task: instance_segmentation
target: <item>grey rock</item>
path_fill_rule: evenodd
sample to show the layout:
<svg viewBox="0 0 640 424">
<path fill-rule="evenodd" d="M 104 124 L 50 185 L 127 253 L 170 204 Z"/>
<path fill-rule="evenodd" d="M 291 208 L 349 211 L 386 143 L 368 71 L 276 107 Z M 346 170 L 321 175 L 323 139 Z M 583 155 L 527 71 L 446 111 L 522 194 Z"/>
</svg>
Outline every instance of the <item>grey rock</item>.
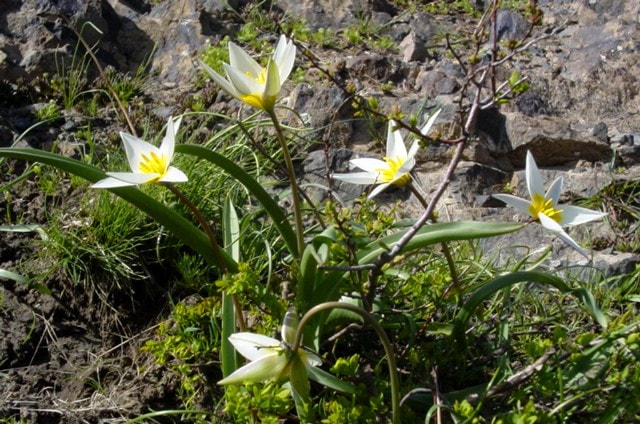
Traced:
<svg viewBox="0 0 640 424">
<path fill-rule="evenodd" d="M 399 46 L 399 47 L 402 52 L 403 61 L 406 62 L 419 61 L 424 60 L 427 56 L 427 52 L 424 43 L 416 36 L 415 32 L 410 32 L 402 41 Z"/>
<path fill-rule="evenodd" d="M 327 200 L 332 192 L 342 201 L 349 201 L 361 195 L 361 194 L 366 187 L 342 182 L 334 180 L 332 185 L 329 184 L 330 176 L 333 172 L 344 173 L 352 171 L 349 165 L 349 160 L 354 156 L 354 152 L 348 149 L 329 149 L 328 151 L 322 150 L 317 150 L 309 153 L 302 163 L 303 173 L 302 179 L 303 184 L 308 183 L 313 185 L 305 188 L 305 190 L 310 197 L 317 203 Z"/>
<path fill-rule="evenodd" d="M 281 0 L 274 2 L 278 7 L 286 13 L 306 20 L 312 29 L 316 30 L 320 28 L 343 28 L 355 23 L 364 15 L 369 17 L 378 16 L 373 14 L 373 9 L 368 0 L 344 0 L 337 4 L 331 0 Z"/>
<path fill-rule="evenodd" d="M 350 72 L 352 77 L 370 79 L 381 82 L 387 82 L 392 79 L 396 73 L 396 67 L 390 58 L 379 54 L 374 53 L 372 54 L 364 54 L 348 58 L 346 61 L 346 69 Z"/>
<path fill-rule="evenodd" d="M 608 127 L 605 122 L 600 122 L 593 128 L 592 132 L 593 136 L 597 139 L 603 142 L 607 142 L 609 141 L 608 134 Z"/>
<path fill-rule="evenodd" d="M 329 137 L 329 141 L 333 147 L 347 144 L 351 138 L 351 125 L 344 120 L 350 110 L 345 101 L 345 93 L 337 87 L 320 87 L 307 84 L 298 84 L 284 101 L 298 114 L 307 117 L 304 125 L 314 129 L 313 138 L 323 140 Z M 299 124 L 298 117 L 291 115 L 288 120 Z"/>
<path fill-rule="evenodd" d="M 527 33 L 531 25 L 526 19 L 526 18 L 516 11 L 509 9 L 503 9 L 498 11 L 497 16 L 496 29 L 498 42 L 505 40 L 521 40 Z M 491 43 L 494 38 L 493 27 L 490 27 L 491 32 L 489 38 Z"/>
<path fill-rule="evenodd" d="M 561 165 L 579 160 L 596 161 L 609 161 L 612 156 L 612 151 L 608 143 L 601 141 L 588 132 L 575 130 L 571 127 L 571 123 L 561 118 L 546 116 L 530 117 L 517 113 L 506 113 L 505 136 L 510 146 L 509 151 L 503 150 L 495 153 L 504 153 L 514 166 L 524 163 L 524 157 L 528 149 L 532 152 L 541 165 Z"/>
</svg>

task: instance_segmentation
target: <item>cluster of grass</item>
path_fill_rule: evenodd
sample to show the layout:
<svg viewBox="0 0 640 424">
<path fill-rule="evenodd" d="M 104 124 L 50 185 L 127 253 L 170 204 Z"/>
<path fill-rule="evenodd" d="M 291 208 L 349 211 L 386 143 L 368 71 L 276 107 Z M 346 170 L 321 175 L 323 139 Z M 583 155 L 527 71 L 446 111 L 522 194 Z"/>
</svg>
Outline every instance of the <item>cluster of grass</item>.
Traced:
<svg viewBox="0 0 640 424">
<path fill-rule="evenodd" d="M 286 245 L 286 235 L 248 186 L 213 162 L 182 154 L 172 163 L 189 175 L 189 182 L 181 185 L 182 194 L 193 202 L 230 253 L 238 243 L 236 268 L 226 273 L 183 244 L 179 235 L 157 224 L 139 209 L 107 192 L 90 191 L 84 181 L 45 167 L 28 171 L 26 184 L 36 183 L 42 195 L 51 199 L 46 217 L 46 239 L 40 260 L 52 265 L 38 274 L 25 261 L 21 270 L 40 281 L 58 270 L 109 306 L 124 293 L 134 298 L 134 283 L 142 281 L 161 287 L 166 317 L 141 350 L 178 378 L 177 395 L 182 403 L 170 412 L 193 422 L 208 422 L 214 417 L 229 421 L 274 423 L 294 417 L 300 405 L 293 400 L 289 388 L 273 380 L 223 388 L 214 384 L 223 377 L 225 298 L 235 299 L 252 333 L 275 335 L 289 306 L 311 309 L 313 297 L 299 295 L 308 280 L 339 295 L 341 300 L 367 309 L 390 337 L 401 378 L 401 423 L 451 420 L 468 423 L 601 422 L 631 422 L 640 418 L 640 371 L 640 318 L 635 304 L 640 300 L 640 267 L 626 275 L 607 277 L 569 270 L 563 273 L 563 286 L 538 282 L 549 254 L 499 261 L 465 236 L 444 246 L 433 243 L 407 250 L 380 267 L 378 277 L 372 280 L 368 268 L 356 266 L 362 252 L 379 249 L 381 257 L 392 248 L 394 234 L 407 230 L 411 224 L 399 219 L 401 204 L 384 207 L 362 197 L 348 207 L 330 201 L 323 205 L 306 204 L 305 252 L 293 252 Z M 316 341 L 326 370 L 354 386 L 353 394 L 340 393 L 318 384 L 311 385 L 313 401 L 304 413 L 322 423 L 382 423 L 393 413 L 389 393 L 395 390 L 384 361 L 385 351 L 369 326 L 355 314 L 333 310 L 307 339 Z M 279 160 L 285 149 L 277 143 L 269 120 L 257 113 L 241 120 L 205 112 L 209 100 L 194 96 L 185 101 L 180 143 L 200 146 L 220 154 L 241 168 L 277 201 L 287 198 L 287 172 Z M 103 100 L 128 105 L 144 92 L 145 73 L 130 76 L 107 70 L 98 89 L 88 89 L 84 79 L 90 65 L 83 59 L 53 78 L 52 90 L 38 120 L 56 119 L 62 110 L 81 108 L 93 117 Z M 255 5 L 242 15 L 245 21 L 233 38 L 256 51 L 266 51 L 270 42 L 260 35 L 284 29 L 300 41 L 322 47 L 353 45 L 389 49 L 393 47 L 367 19 L 338 35 L 325 31 L 311 31 L 304 21 L 289 19 L 277 22 Z M 584 205 L 611 210 L 617 249 L 638 252 L 639 183 L 626 181 L 611 184 Z M 110 170 L 126 170 L 126 160 L 118 146 L 87 144 L 91 151 L 80 159 Z M 146 186 L 140 191 L 158 200 L 169 209 L 192 221 L 190 207 L 160 186 Z M 227 38 L 204 49 L 202 59 L 216 70 L 227 60 Z M 143 138 L 158 143 L 162 131 L 159 119 L 133 119 Z M 295 124 L 284 129 L 293 151 L 307 151 L 311 142 Z M 360 98 L 361 119 L 381 119 L 376 106 Z M 427 2 L 426 7 L 452 7 L 466 12 L 470 2 Z M 609 324 L 605 330 L 595 317 L 601 308 Z M 232 222 L 238 231 L 229 242 L 225 226 Z M 229 218 L 228 205 L 237 213 L 237 219 Z M 399 111 L 393 117 L 400 120 L 405 116 Z M 70 187 L 62 197 L 60 186 Z"/>
</svg>

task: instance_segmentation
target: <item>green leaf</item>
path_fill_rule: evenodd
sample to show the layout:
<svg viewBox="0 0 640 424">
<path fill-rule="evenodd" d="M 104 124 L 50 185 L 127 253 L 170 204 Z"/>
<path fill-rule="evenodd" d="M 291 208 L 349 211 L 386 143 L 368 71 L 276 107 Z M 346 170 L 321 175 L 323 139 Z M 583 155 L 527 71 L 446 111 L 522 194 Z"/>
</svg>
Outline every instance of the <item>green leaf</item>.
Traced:
<svg viewBox="0 0 640 424">
<path fill-rule="evenodd" d="M 0 279 L 7 279 L 15 281 L 22 284 L 26 284 L 28 280 L 28 279 L 20 274 L 10 271 L 4 269 L 0 269 Z"/>
<path fill-rule="evenodd" d="M 20 274 L 10 271 L 4 269 L 0 269 L 0 279 L 9 279 L 25 285 L 30 288 L 36 290 L 41 293 L 47 295 L 52 295 L 52 291 L 44 285 L 36 282 L 31 281 L 26 277 Z"/>
<path fill-rule="evenodd" d="M 188 154 L 208 161 L 221 168 L 228 173 L 244 186 L 261 204 L 273 222 L 284 241 L 290 253 L 297 259 L 302 252 L 298 252 L 296 236 L 294 231 L 288 220 L 286 215 L 277 203 L 252 176 L 234 162 L 223 156 L 201 146 L 181 144 L 176 146 L 175 151 L 178 153 Z"/>
<path fill-rule="evenodd" d="M 308 367 L 307 371 L 309 378 L 326 387 L 349 394 L 354 393 L 355 387 L 349 383 L 344 381 L 333 375 L 319 368 L 313 367 Z"/>
<path fill-rule="evenodd" d="M 213 266 L 218 265 L 209 241 L 205 234 L 185 218 L 166 206 L 134 187 L 122 187 L 109 190 L 146 213 L 158 223 L 163 226 L 187 245 L 203 256 L 206 261 Z M 69 158 L 51 153 L 33 149 L 17 148 L 0 148 L 0 157 L 16 159 L 43 163 L 85 179 L 91 182 L 95 182 L 107 176 L 102 170 L 74 159 Z"/>
<path fill-rule="evenodd" d="M 228 197 L 225 202 L 223 213 L 223 223 L 224 221 L 223 229 L 224 233 L 223 236 L 224 248 L 227 254 L 236 262 L 240 262 L 240 226 L 238 216 L 233 201 Z"/>
<path fill-rule="evenodd" d="M 310 399 L 310 385 L 308 379 L 307 368 L 305 364 L 298 354 L 293 352 L 288 352 L 291 356 L 289 367 L 289 381 L 292 389 L 300 398 L 304 403 L 308 403 Z M 309 368 L 314 368 L 310 366 Z"/>
<path fill-rule="evenodd" d="M 515 284 L 523 282 L 534 282 L 549 285 L 556 288 L 561 292 L 571 294 L 580 299 L 585 307 L 591 315 L 602 328 L 607 328 L 607 319 L 597 305 L 590 291 L 584 287 L 572 288 L 565 283 L 562 279 L 548 274 L 530 271 L 522 271 L 509 274 L 495 279 L 483 285 L 474 291 L 458 313 L 454 320 L 453 329 L 453 336 L 463 345 L 465 332 L 468 322 L 476 308 L 483 302 L 500 290 Z"/>
<path fill-rule="evenodd" d="M 222 326 L 220 360 L 221 358 L 223 377 L 228 377 L 238 368 L 237 357 L 235 350 L 228 337 L 235 332 L 236 326 L 236 312 L 232 296 L 222 292 L 222 313 L 221 326 Z M 240 261 L 240 247 L 239 238 L 240 230 L 238 217 L 235 208 L 231 199 L 227 197 L 223 211 L 223 238 L 224 248 L 226 252 L 236 263 Z"/>
<path fill-rule="evenodd" d="M 510 223 L 491 223 L 472 221 L 458 221 L 460 222 L 443 223 L 439 223 L 423 226 L 407 244 L 403 248 L 400 253 L 405 253 L 413 250 L 431 245 L 445 242 L 476 239 L 492 237 L 509 233 L 514 232 L 524 227 L 524 224 Z M 358 264 L 365 264 L 374 262 L 383 252 L 387 251 L 391 248 L 403 237 L 407 230 L 401 231 L 375 241 L 358 251 Z"/>
</svg>

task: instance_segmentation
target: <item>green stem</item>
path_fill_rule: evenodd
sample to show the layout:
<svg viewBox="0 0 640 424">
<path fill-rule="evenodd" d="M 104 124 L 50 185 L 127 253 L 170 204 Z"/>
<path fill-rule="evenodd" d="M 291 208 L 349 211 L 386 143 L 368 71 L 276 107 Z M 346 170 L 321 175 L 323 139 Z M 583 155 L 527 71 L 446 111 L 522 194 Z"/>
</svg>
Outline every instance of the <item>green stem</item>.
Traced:
<svg viewBox="0 0 640 424">
<path fill-rule="evenodd" d="M 300 191 L 296 177 L 293 163 L 287 144 L 285 137 L 274 109 L 265 110 L 272 121 L 283 152 L 284 160 L 290 183 L 292 194 L 294 213 L 294 217 L 296 225 L 296 231 L 298 251 L 301 256 L 304 249 L 304 232 L 301 209 Z"/>
<path fill-rule="evenodd" d="M 381 341 L 386 354 L 390 377 L 391 389 L 392 411 L 392 424 L 400 424 L 400 388 L 399 377 L 396 364 L 395 357 L 391 343 L 385 331 L 372 314 L 361 308 L 352 304 L 341 302 L 333 301 L 320 304 L 307 311 L 300 321 L 297 329 L 291 351 L 295 352 L 300 348 L 302 340 L 304 327 L 311 319 L 315 315 L 321 312 L 337 308 L 347 310 L 358 314 L 374 329 Z"/>
<path fill-rule="evenodd" d="M 225 256 L 215 236 L 211 227 L 197 206 L 192 202 L 176 187 L 170 183 L 163 183 L 163 185 L 171 191 L 183 204 L 189 208 L 206 233 L 211 245 L 215 259 L 222 274 L 229 272 L 229 266 L 225 258 Z M 241 331 L 246 331 L 246 325 L 240 304 L 237 298 L 232 295 L 231 297 L 236 313 L 238 326 Z"/>
<path fill-rule="evenodd" d="M 460 288 L 459 279 L 453 258 L 447 242 L 440 243 L 441 244 L 444 255 L 446 259 L 453 284 L 457 291 Z M 419 201 L 424 208 L 427 209 L 429 205 L 428 203 L 422 194 L 413 183 L 411 180 L 407 186 L 412 193 Z M 433 212 L 429 218 L 433 223 L 438 222 Z"/>
</svg>

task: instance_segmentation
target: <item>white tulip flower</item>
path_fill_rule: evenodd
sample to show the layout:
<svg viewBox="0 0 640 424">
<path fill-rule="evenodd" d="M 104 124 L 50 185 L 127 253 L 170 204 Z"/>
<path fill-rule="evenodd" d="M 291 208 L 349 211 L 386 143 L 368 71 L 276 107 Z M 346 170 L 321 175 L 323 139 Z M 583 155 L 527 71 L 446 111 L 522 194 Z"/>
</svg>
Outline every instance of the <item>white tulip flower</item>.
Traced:
<svg viewBox="0 0 640 424">
<path fill-rule="evenodd" d="M 309 379 L 331 388 L 349 393 L 353 392 L 353 386 L 318 368 L 323 363 L 319 356 L 303 347 L 299 347 L 294 351 L 292 345 L 298 323 L 298 316 L 293 308 L 285 316 L 282 331 L 283 342 L 267 336 L 246 332 L 236 333 L 229 336 L 229 340 L 238 352 L 251 361 L 217 383 L 221 385 L 232 384 L 240 384 L 248 382 L 257 382 L 269 380 L 288 382 L 292 391 L 303 400 L 307 401 L 310 393 Z"/>
<path fill-rule="evenodd" d="M 207 73 L 222 89 L 230 95 L 252 106 L 262 110 L 272 110 L 282 86 L 292 71 L 295 62 L 296 48 L 292 41 L 281 35 L 273 55 L 269 60 L 266 67 L 262 67 L 245 51 L 234 43 L 229 41 L 229 64 L 225 63 L 223 65 L 226 75 L 226 79 L 204 63 L 200 62 Z"/>
<path fill-rule="evenodd" d="M 563 183 L 563 176 L 556 178 L 545 193 L 543 180 L 532 154 L 528 150 L 526 158 L 526 181 L 531 200 L 524 199 L 508 194 L 496 194 L 492 196 L 515 208 L 522 213 L 530 216 L 536 221 L 555 234 L 570 246 L 586 257 L 588 257 L 585 251 L 564 231 L 563 227 L 569 227 L 600 219 L 607 214 L 590 210 L 585 208 L 558 203 Z"/>
<path fill-rule="evenodd" d="M 389 121 L 387 135 L 386 154 L 383 160 L 371 158 L 359 158 L 350 160 L 350 164 L 365 171 L 342 174 L 333 174 L 333 179 L 355 184 L 380 184 L 367 196 L 370 200 L 391 185 L 404 186 L 410 182 L 410 173 L 415 165 L 415 156 L 419 148 L 418 140 L 415 140 L 407 152 L 401 133 L 394 121 Z M 439 115 L 439 109 L 429 119 L 420 131 L 426 136 Z"/>
<path fill-rule="evenodd" d="M 122 132 L 120 133 L 130 167 L 133 172 L 106 172 L 109 177 L 99 181 L 91 186 L 95 188 L 113 188 L 163 182 L 184 182 L 188 180 L 187 176 L 180 170 L 170 165 L 174 153 L 175 137 L 181 122 L 181 118 L 174 119 L 170 118 L 167 125 L 166 133 L 159 148 L 132 135 Z"/>
</svg>

